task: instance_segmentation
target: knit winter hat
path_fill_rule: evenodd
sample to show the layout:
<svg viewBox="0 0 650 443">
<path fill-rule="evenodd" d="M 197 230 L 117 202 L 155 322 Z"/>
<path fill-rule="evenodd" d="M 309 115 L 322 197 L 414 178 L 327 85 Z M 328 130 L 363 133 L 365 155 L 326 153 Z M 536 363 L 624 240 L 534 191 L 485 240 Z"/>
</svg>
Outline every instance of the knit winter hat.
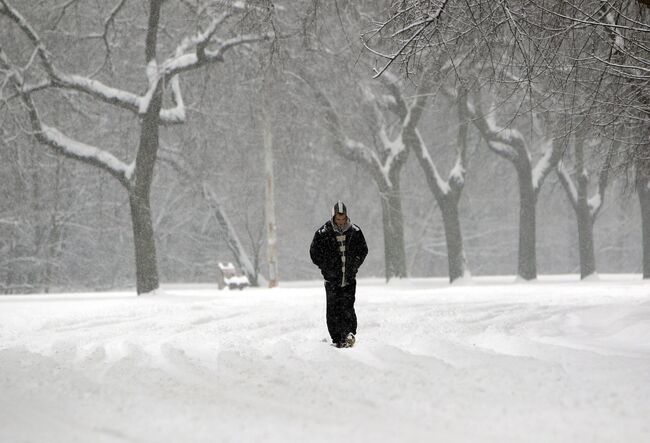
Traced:
<svg viewBox="0 0 650 443">
<path fill-rule="evenodd" d="M 347 215 L 347 209 L 344 203 L 340 200 L 338 200 L 334 206 L 333 208 L 332 215 L 333 216 L 337 214 L 343 214 Z"/>
</svg>

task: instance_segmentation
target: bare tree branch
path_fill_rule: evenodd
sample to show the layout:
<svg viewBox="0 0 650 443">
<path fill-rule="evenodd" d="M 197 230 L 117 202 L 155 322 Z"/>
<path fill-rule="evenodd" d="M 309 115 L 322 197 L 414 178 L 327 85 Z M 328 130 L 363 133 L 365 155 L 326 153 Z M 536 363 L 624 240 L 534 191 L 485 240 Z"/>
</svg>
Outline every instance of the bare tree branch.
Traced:
<svg viewBox="0 0 650 443">
<path fill-rule="evenodd" d="M 39 141 L 65 156 L 97 167 L 106 171 L 128 188 L 133 171 L 133 164 L 129 165 L 119 160 L 112 154 L 96 147 L 79 142 L 65 135 L 58 130 L 42 123 L 35 105 L 29 93 L 23 90 L 23 78 L 19 71 L 13 67 L 5 53 L 0 48 L 0 67 L 10 72 L 9 76 L 27 108 L 34 135 Z"/>
<path fill-rule="evenodd" d="M 198 68 L 206 64 L 223 61 L 224 54 L 232 48 L 250 43 L 273 39 L 273 33 L 245 34 L 219 42 L 211 52 L 206 49 L 209 44 L 214 42 L 214 33 L 219 25 L 234 13 L 246 11 L 246 7 L 240 2 L 234 3 L 229 11 L 214 19 L 206 32 L 200 33 L 189 39 L 185 39 L 177 49 L 176 54 L 158 65 L 155 61 L 155 45 L 156 37 L 150 29 L 147 39 L 147 48 L 145 54 L 147 62 L 147 76 L 150 86 L 142 96 L 120 89 L 108 86 L 101 82 L 84 76 L 64 73 L 54 66 L 42 41 L 36 32 L 15 8 L 8 4 L 7 0 L 0 0 L 3 7 L 0 12 L 15 22 L 34 45 L 51 83 L 41 82 L 37 88 L 30 88 L 31 91 L 41 90 L 49 86 L 77 90 L 104 102 L 143 115 L 148 107 L 153 93 L 159 81 L 172 85 L 172 93 L 176 106 L 172 109 L 162 109 L 160 115 L 161 122 L 166 125 L 185 121 L 185 112 L 179 84 L 174 78 L 177 74 Z M 160 13 L 155 13 L 150 15 L 150 20 L 157 22 Z M 196 50 L 192 53 L 183 52 L 191 47 L 190 43 L 196 45 Z M 122 6 L 121 2 L 112 10 L 116 14 Z M 159 7 L 160 3 L 154 0 L 153 5 Z"/>
</svg>

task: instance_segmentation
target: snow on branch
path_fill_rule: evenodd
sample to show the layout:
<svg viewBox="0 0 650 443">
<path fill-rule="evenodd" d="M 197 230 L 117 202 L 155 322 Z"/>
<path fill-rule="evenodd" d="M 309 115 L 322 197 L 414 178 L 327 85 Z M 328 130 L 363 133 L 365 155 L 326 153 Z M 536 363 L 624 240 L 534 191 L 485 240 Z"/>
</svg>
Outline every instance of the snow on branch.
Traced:
<svg viewBox="0 0 650 443">
<path fill-rule="evenodd" d="M 598 187 L 597 193 L 588 201 L 588 203 L 592 217 L 596 217 L 602 207 L 605 197 L 605 192 L 608 185 L 609 175 L 610 170 L 612 167 L 612 163 L 615 153 L 618 152 L 621 142 L 620 138 L 616 137 L 610 146 L 604 160 L 599 174 Z"/>
<path fill-rule="evenodd" d="M 8 4 L 7 0 L 0 0 L 0 2 L 4 8 L 0 12 L 8 17 L 19 26 L 19 27 L 32 43 L 36 49 L 46 72 L 51 81 L 51 86 L 63 87 L 80 91 L 86 93 L 107 103 L 116 105 L 134 111 L 139 110 L 139 97 L 134 94 L 118 89 L 107 86 L 100 82 L 89 78 L 77 75 L 69 75 L 62 72 L 55 68 L 41 39 L 33 28 L 17 10 Z M 43 89 L 43 82 L 40 87 L 32 90 Z"/>
<path fill-rule="evenodd" d="M 466 172 L 461 157 L 459 156 L 454 166 L 450 171 L 448 178 L 448 184 L 461 187 L 464 185 L 465 173 Z"/>
<path fill-rule="evenodd" d="M 52 148 L 63 155 L 103 169 L 115 177 L 127 188 L 134 171 L 135 163 L 128 165 L 110 153 L 94 146 L 86 145 L 67 136 L 57 129 L 43 124 L 29 93 L 23 91 L 24 80 L 19 71 L 12 67 L 4 51 L 0 51 L 0 67 L 11 72 L 10 76 L 28 110 L 31 126 L 38 141 Z"/>
<path fill-rule="evenodd" d="M 24 85 L 21 90 L 21 93 L 25 93 L 29 94 L 48 88 L 52 86 L 52 82 L 49 80 L 42 80 L 42 81 L 32 84 Z"/>
<path fill-rule="evenodd" d="M 419 131 L 415 128 L 414 133 L 415 137 L 411 145 L 415 152 L 425 173 L 426 178 L 430 188 L 436 196 L 440 198 L 449 194 L 451 190 L 449 183 L 442 179 L 433 160 L 430 155 L 423 139 Z"/>
<path fill-rule="evenodd" d="M 178 47 L 175 54 L 180 55 L 195 45 L 197 54 L 201 60 L 203 57 L 206 46 L 210 43 L 213 37 L 221 25 L 234 15 L 238 13 L 244 13 L 251 10 L 266 11 L 266 9 L 247 4 L 241 1 L 231 2 L 226 11 L 213 18 L 204 31 L 199 32 L 191 37 L 186 37 Z M 201 7 L 197 15 L 201 14 L 207 10 L 210 5 L 209 3 Z"/>
<path fill-rule="evenodd" d="M 569 173 L 565 167 L 563 161 L 559 161 L 556 167 L 556 172 L 573 208 L 576 212 L 578 209 L 578 192 L 574 183 Z"/>
<path fill-rule="evenodd" d="M 196 53 L 185 53 L 177 55 L 164 61 L 161 65 L 159 76 L 169 77 L 201 66 L 207 63 L 224 61 L 223 57 L 225 52 L 234 47 L 251 43 L 269 40 L 275 36 L 272 32 L 259 34 L 246 34 L 222 41 L 218 44 L 217 48 L 210 51 L 205 50 L 205 56 L 200 58 Z"/>
<path fill-rule="evenodd" d="M 210 51 L 206 51 L 206 55 L 209 61 L 222 61 L 224 53 L 230 49 L 237 46 L 256 42 L 269 40 L 274 37 L 274 33 L 268 32 L 269 33 L 255 34 L 246 34 L 225 40 L 219 44 L 216 50 Z"/>
<path fill-rule="evenodd" d="M 229 10 L 214 18 L 204 31 L 197 34 L 191 37 L 186 37 L 176 50 L 177 56 L 182 54 L 193 46 L 196 46 L 197 50 L 197 54 L 200 59 L 204 56 L 205 48 L 219 27 L 226 19 L 233 15 L 233 10 Z"/>
<path fill-rule="evenodd" d="M 388 155 L 384 162 L 386 166 L 390 168 L 394 162 L 399 162 L 405 160 L 405 155 L 407 152 L 405 145 L 400 134 L 393 139 L 390 138 L 385 124 L 381 124 L 378 133 L 379 139 L 381 140 L 384 150 Z"/>
<path fill-rule="evenodd" d="M 191 38 L 186 38 L 177 49 L 175 54 L 159 66 L 153 57 L 149 58 L 146 69 L 149 86 L 145 94 L 141 96 L 127 91 L 109 86 L 85 76 L 65 73 L 56 68 L 50 59 L 48 51 L 36 31 L 18 11 L 5 0 L 0 0 L 0 13 L 8 17 L 19 26 L 35 47 L 50 81 L 39 83 L 36 87 L 28 88 L 30 93 L 50 86 L 71 89 L 87 94 L 99 100 L 122 108 L 141 115 L 148 109 L 150 101 L 159 81 L 171 83 L 173 99 L 176 106 L 172 109 L 161 109 L 160 117 L 162 124 L 178 123 L 185 120 L 185 111 L 177 76 L 181 72 L 193 69 L 211 62 L 223 61 L 224 54 L 233 47 L 270 39 L 275 35 L 271 33 L 246 34 L 217 42 L 213 37 L 219 26 L 229 17 L 236 13 L 250 9 L 244 2 L 233 2 L 227 11 L 213 19 L 207 29 Z M 115 15 L 125 3 L 121 0 L 112 11 L 109 20 L 113 20 Z M 207 51 L 207 45 L 217 43 L 213 50 Z M 197 46 L 193 53 L 185 53 L 192 46 Z"/>
<path fill-rule="evenodd" d="M 370 86 L 363 82 L 359 82 L 359 88 L 363 97 L 363 103 L 365 108 L 369 108 L 371 113 L 374 114 L 376 122 L 381 126 L 385 128 L 385 120 L 379 105 L 386 104 L 389 108 L 392 104 L 393 97 L 391 96 L 379 99 L 371 89 Z M 361 112 L 367 112 L 365 110 Z"/>
<path fill-rule="evenodd" d="M 499 141 L 491 140 L 487 140 L 489 148 L 499 155 L 508 159 L 514 162 L 518 157 L 517 152 L 513 149 L 511 145 Z"/>
<path fill-rule="evenodd" d="M 566 169 L 562 160 L 557 164 L 556 171 L 573 207 L 576 212 L 583 198 L 589 210 L 590 218 L 594 221 L 603 205 L 608 181 L 609 172 L 614 153 L 617 151 L 621 141 L 617 139 L 611 145 L 606 155 L 600 170 L 597 190 L 592 197 L 587 198 L 587 172 L 584 168 L 581 158 L 582 154 L 577 155 L 576 173 L 580 175 L 577 186 Z M 578 187 L 582 187 L 579 192 Z"/>
<path fill-rule="evenodd" d="M 446 199 L 452 192 L 452 185 L 462 183 L 464 174 L 464 168 L 458 166 L 453 169 L 450 174 L 450 181 L 445 181 L 440 174 L 417 127 L 421 117 L 431 89 L 429 81 L 430 72 L 425 71 L 422 76 L 421 82 L 416 91 L 415 98 L 407 108 L 407 114 L 403 122 L 402 129 L 402 138 L 407 146 L 413 150 L 424 172 L 429 187 L 435 196 L 437 200 Z M 457 182 L 451 181 L 457 179 Z"/>
<path fill-rule="evenodd" d="M 458 129 L 457 160 L 448 177 L 448 182 L 453 189 L 460 192 L 464 186 L 467 161 L 468 141 L 468 131 L 469 119 L 466 111 L 466 107 L 459 104 L 460 101 L 468 101 L 467 89 L 459 85 L 456 90 L 457 101 Z"/>
<path fill-rule="evenodd" d="M 55 128 L 40 123 L 41 130 L 35 133 L 37 139 L 43 143 L 48 145 L 67 157 L 76 159 L 83 162 L 91 164 L 105 170 L 120 180 L 123 184 L 128 183 L 133 174 L 135 163 L 127 164 L 123 162 L 110 153 L 97 147 L 85 144 L 68 137 Z"/>
<path fill-rule="evenodd" d="M 133 111 L 138 110 L 142 99 L 135 94 L 119 89 L 108 86 L 98 81 L 82 76 L 64 74 L 55 69 L 55 74 L 53 82 L 56 86 L 63 87 L 85 93 L 106 103 L 115 105 Z"/>
<path fill-rule="evenodd" d="M 598 192 L 588 199 L 587 203 L 589 208 L 590 214 L 593 217 L 600 209 L 602 205 L 603 201 L 603 196 Z"/>
<path fill-rule="evenodd" d="M 176 75 L 171 78 L 170 84 L 172 91 L 172 98 L 176 106 L 174 108 L 166 109 L 161 109 L 160 118 L 166 122 L 178 122 L 180 123 L 185 121 L 186 117 L 185 107 L 180 87 L 179 75 Z"/>
<path fill-rule="evenodd" d="M 484 119 L 485 124 L 484 135 L 493 150 L 504 152 L 508 156 L 514 155 L 515 159 L 523 154 L 530 156 L 526 147 L 526 143 L 523 136 L 518 130 L 509 128 L 501 127 L 496 124 L 495 111 L 491 110 Z"/>
<path fill-rule="evenodd" d="M 406 119 L 407 107 L 402 94 L 402 89 L 400 86 L 400 80 L 397 76 L 390 72 L 385 72 L 380 78 L 381 82 L 390 94 L 391 100 L 386 102 L 391 110 L 399 117 L 402 122 Z"/>
<path fill-rule="evenodd" d="M 395 164 L 405 160 L 405 156 L 406 150 L 400 133 L 392 139 L 390 135 L 390 130 L 388 126 L 381 106 L 387 108 L 393 112 L 399 112 L 397 101 L 403 101 L 398 89 L 389 94 L 383 95 L 379 98 L 375 95 L 368 85 L 361 83 L 361 90 L 365 101 L 370 109 L 369 115 L 372 115 L 378 128 L 376 133 L 377 137 L 381 142 L 381 160 L 385 169 L 389 170 L 393 168 Z"/>
<path fill-rule="evenodd" d="M 406 112 L 402 119 L 403 131 L 413 131 L 418 124 L 423 114 L 424 108 L 432 89 L 431 86 L 431 71 L 428 69 L 421 74 L 420 83 L 416 89 L 415 96 L 411 104 L 407 106 L 402 98 L 402 102 Z"/>
<path fill-rule="evenodd" d="M 18 92 L 28 111 L 31 124 L 35 137 L 42 143 L 52 148 L 63 155 L 92 165 L 105 170 L 115 177 L 127 188 L 134 171 L 134 163 L 128 165 L 118 159 L 112 154 L 96 147 L 85 144 L 68 137 L 55 128 L 43 124 L 30 94 L 24 91 L 24 79 L 19 70 L 15 69 L 4 52 L 0 49 L 0 67 L 10 72 L 8 76 Z"/>
<path fill-rule="evenodd" d="M 562 154 L 562 143 L 558 140 L 552 140 L 548 139 L 543 144 L 544 153 L 542 157 L 538 162 L 533 169 L 532 174 L 533 187 L 536 193 L 540 190 L 544 180 L 547 176 L 559 162 Z"/>
<path fill-rule="evenodd" d="M 335 143 L 338 152 L 345 158 L 347 158 L 353 161 L 357 161 L 374 171 L 378 171 L 382 169 L 381 163 L 377 157 L 364 143 L 345 136 L 342 141 Z"/>
<path fill-rule="evenodd" d="M 299 75 L 289 71 L 288 74 L 302 82 L 308 86 L 312 92 L 317 103 L 324 109 L 326 126 L 334 138 L 334 148 L 337 153 L 348 160 L 359 162 L 373 174 L 379 174 L 384 181 L 390 181 L 387 175 L 383 172 L 381 162 L 376 153 L 362 142 L 349 138 L 344 134 L 341 122 L 333 105 L 325 93 L 319 87 L 314 80 L 307 72 L 303 72 Z"/>
<path fill-rule="evenodd" d="M 491 110 L 486 116 L 475 108 L 468 100 L 460 100 L 460 105 L 465 107 L 465 111 L 488 144 L 489 148 L 497 154 L 513 162 L 519 160 L 522 156 L 526 156 L 530 161 L 530 156 L 523 136 L 517 129 L 504 128 L 497 125 L 495 121 L 494 110 Z"/>
</svg>

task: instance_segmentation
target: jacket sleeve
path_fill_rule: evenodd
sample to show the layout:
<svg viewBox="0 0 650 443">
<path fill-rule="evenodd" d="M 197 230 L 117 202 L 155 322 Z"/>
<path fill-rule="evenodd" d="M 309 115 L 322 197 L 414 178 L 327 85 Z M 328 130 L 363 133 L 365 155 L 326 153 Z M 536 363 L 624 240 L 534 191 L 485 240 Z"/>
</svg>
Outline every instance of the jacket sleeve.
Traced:
<svg viewBox="0 0 650 443">
<path fill-rule="evenodd" d="M 353 259 L 353 268 L 352 270 L 355 275 L 358 269 L 364 261 L 368 253 L 367 242 L 366 244 L 365 238 L 361 230 L 359 228 L 357 242 L 357 246 L 355 249 Z"/>
<path fill-rule="evenodd" d="M 312 261 L 317 267 L 322 268 L 323 264 L 322 239 L 317 231 L 314 235 L 310 248 L 310 256 Z"/>
</svg>

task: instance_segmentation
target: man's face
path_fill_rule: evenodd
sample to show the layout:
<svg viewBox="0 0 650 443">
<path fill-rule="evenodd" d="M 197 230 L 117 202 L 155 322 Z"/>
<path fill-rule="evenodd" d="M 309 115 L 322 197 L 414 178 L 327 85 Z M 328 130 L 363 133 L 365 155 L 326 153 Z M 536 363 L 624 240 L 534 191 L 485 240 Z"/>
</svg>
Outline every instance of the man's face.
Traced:
<svg viewBox="0 0 650 443">
<path fill-rule="evenodd" d="M 335 224 L 341 229 L 346 225 L 347 221 L 347 217 L 346 215 L 341 213 L 337 213 L 334 218 Z"/>
</svg>

